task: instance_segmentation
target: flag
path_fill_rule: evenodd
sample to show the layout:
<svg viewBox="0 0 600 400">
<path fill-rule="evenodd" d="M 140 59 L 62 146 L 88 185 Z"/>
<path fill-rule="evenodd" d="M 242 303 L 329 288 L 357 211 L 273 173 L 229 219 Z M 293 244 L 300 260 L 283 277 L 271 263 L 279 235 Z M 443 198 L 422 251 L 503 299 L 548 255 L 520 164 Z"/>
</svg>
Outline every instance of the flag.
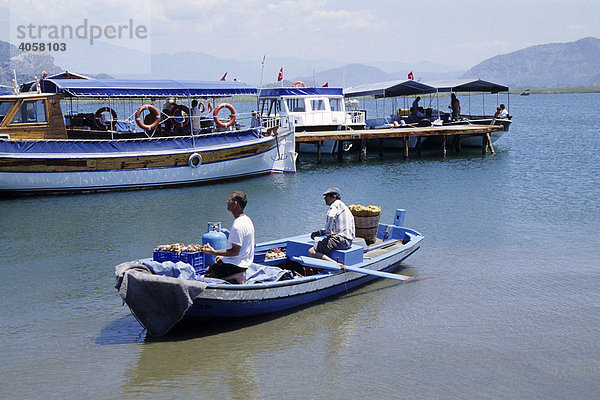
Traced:
<svg viewBox="0 0 600 400">
<path fill-rule="evenodd" d="M 283 68 L 282 66 L 279 72 L 278 79 L 276 80 L 281 81 L 283 80 Z"/>
<path fill-rule="evenodd" d="M 220 80 L 222 81 L 226 81 L 225 80 L 227 73 L 227 71 Z"/>
<path fill-rule="evenodd" d="M 328 87 L 328 82 L 327 82 L 321 87 Z"/>
<path fill-rule="evenodd" d="M 410 80 L 414 80 L 414 76 L 412 70 L 408 75 L 408 79 Z"/>
</svg>

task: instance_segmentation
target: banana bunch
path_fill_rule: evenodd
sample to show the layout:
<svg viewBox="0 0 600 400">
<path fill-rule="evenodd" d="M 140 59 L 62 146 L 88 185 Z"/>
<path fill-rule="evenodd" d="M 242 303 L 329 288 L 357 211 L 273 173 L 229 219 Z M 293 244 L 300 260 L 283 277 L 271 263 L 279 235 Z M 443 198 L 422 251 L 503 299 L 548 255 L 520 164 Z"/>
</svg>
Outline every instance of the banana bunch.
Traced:
<svg viewBox="0 0 600 400">
<path fill-rule="evenodd" d="M 187 246 L 181 243 L 173 243 L 175 244 L 161 245 L 157 246 L 154 250 L 161 251 L 169 251 L 178 253 L 185 252 L 190 252 L 201 251 L 202 246 L 198 244 L 191 244 Z"/>
<path fill-rule="evenodd" d="M 381 207 L 372 205 L 367 206 L 357 205 L 350 205 L 348 207 L 353 215 L 356 216 L 376 216 L 381 214 Z"/>
</svg>

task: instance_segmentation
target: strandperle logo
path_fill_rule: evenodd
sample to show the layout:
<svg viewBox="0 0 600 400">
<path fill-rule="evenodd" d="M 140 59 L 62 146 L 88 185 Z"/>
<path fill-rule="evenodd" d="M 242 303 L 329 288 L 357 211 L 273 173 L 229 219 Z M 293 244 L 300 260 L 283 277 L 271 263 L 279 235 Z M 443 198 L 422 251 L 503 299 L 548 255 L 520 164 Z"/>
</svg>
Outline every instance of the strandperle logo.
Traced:
<svg viewBox="0 0 600 400">
<path fill-rule="evenodd" d="M 129 19 L 128 23 L 124 24 L 111 24 L 103 25 L 89 24 L 88 19 L 84 19 L 81 25 L 40 25 L 31 23 L 27 25 L 22 24 L 16 26 L 17 35 L 17 39 L 22 40 L 40 40 L 38 41 L 53 40 L 82 39 L 88 40 L 90 45 L 93 45 L 95 40 L 116 40 L 120 39 L 133 40 L 138 39 L 142 40 L 148 38 L 148 29 L 146 25 L 134 23 L 133 19 Z"/>
</svg>

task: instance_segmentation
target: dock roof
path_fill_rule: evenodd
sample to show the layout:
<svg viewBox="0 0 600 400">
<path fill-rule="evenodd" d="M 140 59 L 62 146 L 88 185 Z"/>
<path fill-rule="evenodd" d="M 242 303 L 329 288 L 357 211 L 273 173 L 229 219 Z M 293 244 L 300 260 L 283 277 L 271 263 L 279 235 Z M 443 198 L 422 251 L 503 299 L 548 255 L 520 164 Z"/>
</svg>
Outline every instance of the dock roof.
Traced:
<svg viewBox="0 0 600 400">
<path fill-rule="evenodd" d="M 400 80 L 392 81 L 374 83 L 351 87 L 344 89 L 344 95 L 348 97 L 373 96 L 378 97 L 391 97 L 413 95 L 419 94 L 434 93 L 436 92 L 436 88 L 413 80 L 408 80 L 404 81 Z"/>
<path fill-rule="evenodd" d="M 508 86 L 503 85 L 479 79 L 475 80 L 471 79 L 465 79 L 461 80 L 456 80 L 438 81 L 426 82 L 426 84 L 437 89 L 440 92 L 486 92 L 491 93 L 504 92 L 509 90 Z"/>
</svg>

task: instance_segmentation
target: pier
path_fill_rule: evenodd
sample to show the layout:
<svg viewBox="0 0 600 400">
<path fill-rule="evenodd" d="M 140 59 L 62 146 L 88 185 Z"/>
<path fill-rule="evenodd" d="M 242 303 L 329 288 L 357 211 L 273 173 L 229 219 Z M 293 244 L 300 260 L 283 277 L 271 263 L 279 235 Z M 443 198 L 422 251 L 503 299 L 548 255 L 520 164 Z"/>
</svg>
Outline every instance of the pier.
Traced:
<svg viewBox="0 0 600 400">
<path fill-rule="evenodd" d="M 366 158 L 368 140 L 379 139 L 379 156 L 383 158 L 383 141 L 387 139 L 403 140 L 404 157 L 409 158 L 409 140 L 413 137 L 417 137 L 417 143 L 415 147 L 417 154 L 421 154 L 421 142 L 423 138 L 436 136 L 442 138 L 441 145 L 442 156 L 447 156 L 448 138 L 452 137 L 451 147 L 457 152 L 461 152 L 461 137 L 466 136 L 482 136 L 482 151 L 484 155 L 489 151 L 491 155 L 495 154 L 491 139 L 491 133 L 505 129 L 502 125 L 455 125 L 449 126 L 407 127 L 374 129 L 302 132 L 295 132 L 295 139 L 296 143 L 308 142 L 317 144 L 318 163 L 321 163 L 321 146 L 325 140 L 338 140 L 337 155 L 340 160 L 342 156 L 344 140 L 360 144 L 359 160 L 363 162 Z"/>
</svg>

